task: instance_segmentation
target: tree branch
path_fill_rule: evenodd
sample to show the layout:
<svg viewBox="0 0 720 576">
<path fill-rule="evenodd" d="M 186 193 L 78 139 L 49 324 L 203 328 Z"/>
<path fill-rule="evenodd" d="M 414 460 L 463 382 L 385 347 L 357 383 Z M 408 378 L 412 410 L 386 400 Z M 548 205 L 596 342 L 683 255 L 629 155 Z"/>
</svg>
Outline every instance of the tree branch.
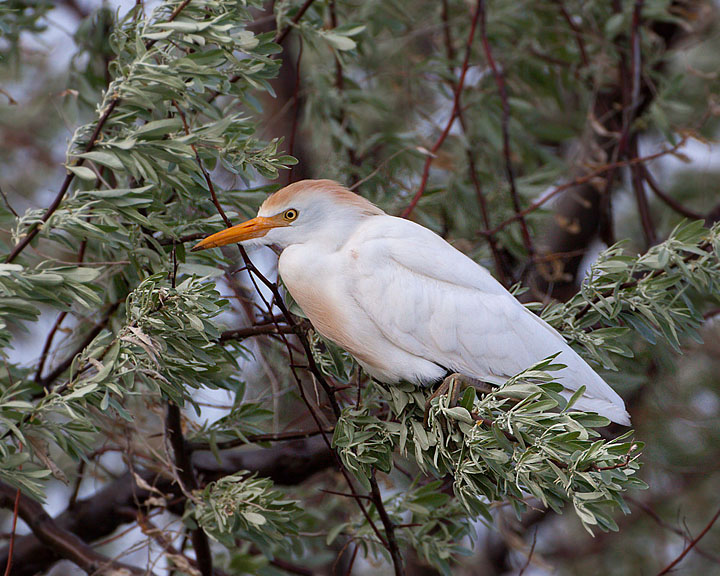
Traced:
<svg viewBox="0 0 720 576">
<path fill-rule="evenodd" d="M 395 576 L 404 576 L 405 572 L 404 570 L 402 557 L 400 553 L 394 531 L 395 527 L 385 508 L 377 482 L 374 468 L 370 477 L 372 499 L 385 529 L 387 540 L 387 546 L 392 558 Z"/>
<path fill-rule="evenodd" d="M 181 496 L 178 486 L 169 477 L 150 471 L 140 471 L 135 475 L 127 473 L 108 483 L 90 497 L 78 500 L 73 507 L 67 509 L 52 521 L 63 532 L 72 534 L 86 542 L 96 541 L 113 533 L 118 527 L 137 520 L 126 513 L 127 509 L 146 510 L 156 504 L 147 504 L 148 498 L 162 494 Z M 192 462 L 195 471 L 206 483 L 241 470 L 247 470 L 269 478 L 281 485 L 299 485 L 316 473 L 335 465 L 335 460 L 332 453 L 320 438 L 283 443 L 268 449 L 222 451 L 219 463 L 211 452 L 197 452 L 193 454 Z M 39 572 L 43 572 L 63 557 L 34 533 L 16 538 L 12 576 L 33 576 Z M 8 557 L 8 548 L 0 549 L 0 566 L 6 565 Z M 138 480 L 145 486 L 153 486 L 157 492 L 152 492 L 139 485 Z M 169 507 L 175 513 L 182 514 L 182 509 Z M 5 491 L 0 490 L 0 499 L 6 497 Z M 10 489 L 14 500 L 15 489 Z M 5 501 L 0 500 L 0 505 L 6 506 Z"/>
<path fill-rule="evenodd" d="M 720 516 L 720 508 L 705 527 L 684 549 L 681 554 L 656 575 L 658 576 L 662 576 L 669 573 L 675 566 L 681 562 L 684 558 L 710 530 Z"/>
<path fill-rule="evenodd" d="M 490 67 L 497 86 L 502 108 L 501 127 L 503 143 L 503 153 L 505 164 L 505 169 L 514 210 L 520 223 L 524 247 L 531 258 L 534 253 L 534 249 L 528 227 L 521 210 L 511 158 L 509 130 L 510 107 L 503 73 L 498 67 L 494 59 L 491 47 L 487 37 L 485 4 L 484 0 L 479 0 L 480 12 L 480 34 L 486 59 Z"/>
<path fill-rule="evenodd" d="M 423 168 L 420 184 L 410 203 L 401 214 L 401 217 L 408 219 L 424 193 L 429 177 L 430 168 L 438 150 L 439 150 L 447 137 L 460 109 L 460 99 L 469 65 L 469 62 L 472 50 L 472 44 L 480 16 L 482 0 L 478 0 L 473 14 L 471 26 L 468 38 L 466 44 L 466 50 L 461 72 L 454 95 L 453 106 L 449 119 L 440 135 L 437 139 L 427 155 Z"/>
<path fill-rule="evenodd" d="M 183 492 L 195 490 L 198 486 L 191 460 L 191 452 L 183 436 L 180 409 L 175 403 L 169 400 L 167 404 L 166 431 L 173 449 L 175 460 L 176 471 L 183 488 Z M 191 537 L 199 569 L 203 576 L 213 576 L 213 562 L 208 537 L 200 526 L 191 531 Z"/>
<path fill-rule="evenodd" d="M 55 198 L 43 215 L 38 223 L 33 224 L 27 232 L 24 238 L 17 244 L 5 259 L 5 263 L 11 263 L 31 242 L 39 232 L 42 224 L 46 223 L 58 208 L 69 189 L 70 185 L 74 179 L 75 175 L 71 170 L 66 176 Z M 99 119 L 82 153 L 91 151 L 97 142 L 101 132 L 110 116 L 120 102 L 120 96 L 115 94 L 106 107 Z M 172 22 L 192 0 L 184 0 L 174 10 L 168 18 L 168 22 Z M 85 163 L 85 158 L 79 158 L 73 166 L 80 167 Z M 146 50 L 153 46 L 158 40 L 150 40 L 145 44 Z"/>
<path fill-rule="evenodd" d="M 121 570 L 140 576 L 147 574 L 146 570 L 113 561 L 109 558 L 97 552 L 76 535 L 58 525 L 45 511 L 39 503 L 21 494 L 18 507 L 20 516 L 30 528 L 35 538 L 46 547 L 58 558 L 63 558 L 71 561 L 88 574 L 107 574 L 108 576 Z M 16 489 L 0 482 L 0 507 L 11 508 L 15 505 Z M 29 537 L 19 538 L 15 553 L 15 568 L 9 574 L 14 575 L 22 572 L 25 568 L 25 560 L 22 556 L 20 541 Z"/>
</svg>

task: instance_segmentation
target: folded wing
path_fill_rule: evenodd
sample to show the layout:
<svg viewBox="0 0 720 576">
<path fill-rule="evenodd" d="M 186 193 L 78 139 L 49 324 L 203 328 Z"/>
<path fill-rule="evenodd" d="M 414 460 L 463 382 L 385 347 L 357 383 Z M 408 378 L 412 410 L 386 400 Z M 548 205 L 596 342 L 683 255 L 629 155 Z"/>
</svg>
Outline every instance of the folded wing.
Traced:
<svg viewBox="0 0 720 576">
<path fill-rule="evenodd" d="M 567 397 L 584 384 L 586 391 L 575 405 L 576 409 L 596 412 L 622 424 L 630 422 L 622 400 L 564 340 L 560 334 L 521 304 L 484 269 L 432 232 L 411 222 L 389 216 L 373 217 L 356 233 L 344 248 L 354 255 L 348 258 L 347 278 L 356 303 L 388 340 L 408 353 L 451 370 L 489 382 L 498 384 L 549 356 L 560 353 L 556 361 L 568 366 L 557 374 Z"/>
</svg>

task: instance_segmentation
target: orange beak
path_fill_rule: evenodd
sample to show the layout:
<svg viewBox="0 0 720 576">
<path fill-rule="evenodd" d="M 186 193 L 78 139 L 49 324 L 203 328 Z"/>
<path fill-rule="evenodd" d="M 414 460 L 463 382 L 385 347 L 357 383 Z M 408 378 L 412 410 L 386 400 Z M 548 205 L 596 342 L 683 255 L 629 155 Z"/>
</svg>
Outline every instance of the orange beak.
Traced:
<svg viewBox="0 0 720 576">
<path fill-rule="evenodd" d="M 290 225 L 279 215 L 271 217 L 257 217 L 243 223 L 221 231 L 210 236 L 204 239 L 192 248 L 191 251 L 196 251 L 223 246 L 229 244 L 242 242 L 248 240 L 265 236 L 269 230 L 278 227 Z"/>
</svg>

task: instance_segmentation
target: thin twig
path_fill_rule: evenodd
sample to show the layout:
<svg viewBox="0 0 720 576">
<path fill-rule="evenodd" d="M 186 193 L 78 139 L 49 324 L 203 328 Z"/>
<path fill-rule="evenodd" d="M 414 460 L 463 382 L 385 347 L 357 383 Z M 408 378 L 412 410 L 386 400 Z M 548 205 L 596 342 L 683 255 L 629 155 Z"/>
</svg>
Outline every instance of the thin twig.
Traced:
<svg viewBox="0 0 720 576">
<path fill-rule="evenodd" d="M 23 238 L 6 257 L 5 262 L 10 263 L 27 247 L 39 232 L 42 224 L 46 223 L 58 208 L 67 193 L 76 174 L 69 170 L 62 184 L 52 203 L 41 217 L 39 222 L 34 223 Z M 91 151 L 97 142 L 101 132 L 110 116 L 120 102 L 119 94 L 115 94 L 107 105 L 82 152 L 85 153 Z M 192 0 L 185 0 L 177 6 L 168 19 L 168 23 L 173 21 Z M 85 163 L 85 158 L 78 158 L 73 167 L 79 167 Z M 153 46 L 158 40 L 150 40 L 145 45 L 146 50 Z"/>
<path fill-rule="evenodd" d="M 35 381 L 41 384 L 44 389 L 49 390 L 50 386 L 71 366 L 76 356 L 82 352 L 97 336 L 102 330 L 106 328 L 113 314 L 124 300 L 120 300 L 110 305 L 103 318 L 90 330 L 74 352 L 70 354 L 61 362 L 46 376 Z"/>
<path fill-rule="evenodd" d="M 263 275 L 249 258 L 246 251 L 242 245 L 238 244 L 238 248 L 250 278 L 257 293 L 267 308 L 268 312 L 272 317 L 274 326 L 279 329 L 279 319 L 272 315 L 272 306 L 266 299 L 256 282 L 256 277 L 272 292 L 273 302 L 280 310 L 282 316 L 290 327 L 297 331 L 297 336 L 301 344 L 308 363 L 308 367 L 325 392 L 336 419 L 340 419 L 341 411 L 333 387 L 328 383 L 315 361 L 306 335 L 298 329 L 298 325 L 294 318 L 285 305 L 276 283 L 272 282 Z M 308 399 L 300 379 L 297 374 L 293 359 L 292 349 L 285 335 L 278 330 L 278 334 L 285 345 L 290 359 L 291 371 L 298 387 L 299 392 L 318 429 L 322 431 L 321 435 L 328 448 L 334 456 L 341 472 L 356 498 L 358 506 L 381 543 L 389 550 L 388 544 L 371 518 L 355 489 L 350 476 L 332 445 L 317 414 Z M 200 157 L 196 153 L 196 159 L 210 191 L 213 203 L 227 227 L 231 227 L 232 223 L 227 216 L 218 200 L 212 180 L 203 165 Z M 187 134 L 189 128 L 184 113 L 176 104 Z"/>
<path fill-rule="evenodd" d="M 222 342 L 240 340 L 250 337 L 259 335 L 280 334 L 288 334 L 297 333 L 297 328 L 285 325 L 265 324 L 266 325 L 261 325 L 238 329 L 225 331 L 221 333 L 220 340 Z"/>
<path fill-rule="evenodd" d="M 511 158 L 509 129 L 510 109 L 506 85 L 503 73 L 497 65 L 493 56 L 491 47 L 487 36 L 485 2 L 480 0 L 480 34 L 485 56 L 497 86 L 502 108 L 501 125 L 503 144 L 503 152 L 506 174 L 510 190 L 513 207 L 520 223 L 524 247 L 530 257 L 535 253 L 528 227 L 521 210 Z"/>
<path fill-rule="evenodd" d="M 698 543 L 709 531 L 718 519 L 720 516 L 720 508 L 718 510 L 698 536 L 691 541 L 684 549 L 681 554 L 656 575 L 658 576 L 662 576 L 669 573 L 675 566 L 681 562 L 684 558 Z"/>
<path fill-rule="evenodd" d="M 298 24 L 298 23 L 302 17 L 309 8 L 313 4 L 314 0 L 306 0 L 306 2 L 302 5 L 289 24 L 280 32 L 276 35 L 275 42 L 281 45 L 293 27 Z"/>
<path fill-rule="evenodd" d="M 435 142 L 427 155 L 423 168 L 421 180 L 420 184 L 410 203 L 401 214 L 401 217 L 408 218 L 418 203 L 423 194 L 428 183 L 430 168 L 437 152 L 445 141 L 456 118 L 460 107 L 460 96 L 463 89 L 472 50 L 472 44 L 480 16 L 482 0 L 478 0 L 473 16 L 470 30 L 466 45 L 465 55 L 460 75 L 454 95 L 453 106 L 450 116 L 443 130 Z"/>
<path fill-rule="evenodd" d="M 298 126 L 300 107 L 300 101 L 299 96 L 301 80 L 301 64 L 304 44 L 301 36 L 299 42 L 296 64 L 294 92 L 293 91 L 294 108 L 292 124 L 288 148 L 288 154 L 292 156 L 294 152 L 295 140 Z M 293 182 L 293 178 L 294 166 L 291 166 L 288 174 L 287 183 L 289 184 Z"/>
<path fill-rule="evenodd" d="M 641 164 L 641 167 L 643 178 L 655 195 L 673 210 L 682 215 L 688 218 L 696 220 L 700 220 L 705 218 L 704 216 L 687 208 L 678 202 L 662 190 L 647 166 Z"/>
<path fill-rule="evenodd" d="M 685 135 L 673 146 L 652 154 L 642 157 L 638 157 L 626 160 L 618 160 L 605 165 L 571 181 L 562 184 L 545 194 L 518 214 L 514 214 L 502 222 L 486 232 L 486 234 L 496 234 L 516 220 L 521 216 L 526 216 L 540 208 L 560 193 L 566 190 L 592 181 L 598 177 L 610 172 L 614 171 L 618 168 L 648 162 L 669 154 L 673 154 L 687 143 L 689 136 Z"/>
<path fill-rule="evenodd" d="M 688 533 L 675 526 L 672 525 L 667 522 L 649 505 L 630 496 L 626 496 L 625 499 L 636 506 L 656 522 L 659 526 L 668 530 L 688 540 L 692 538 Z M 709 553 L 698 545 L 696 545 L 694 549 L 696 553 L 713 562 L 720 564 L 720 557 Z"/>
<path fill-rule="evenodd" d="M 19 514 L 19 507 L 21 495 L 21 490 L 17 487 L 13 508 L 12 524 L 8 549 L 8 556 L 4 576 L 10 576 L 12 565 L 16 534 L 17 522 Z M 19 444 L 19 453 L 21 453 L 23 448 L 22 441 Z M 18 469 L 22 470 L 22 465 L 20 465 Z M 8 370 L 8 375 L 10 375 L 9 368 Z"/>
<path fill-rule="evenodd" d="M 525 572 L 530 565 L 534 552 L 536 544 L 537 534 L 537 526 L 534 532 L 531 547 L 527 556 L 526 561 L 521 570 L 519 571 L 518 576 L 523 576 Z"/>
<path fill-rule="evenodd" d="M 587 67 L 589 65 L 589 61 L 581 30 L 574 21 L 561 0 L 557 0 L 562 15 L 573 32 L 581 57 L 583 66 Z"/>
<path fill-rule="evenodd" d="M 2 197 L 6 206 L 11 213 L 17 218 L 19 218 L 18 214 L 11 205 L 7 196 L 1 186 L 0 188 L 0 194 Z"/>
<path fill-rule="evenodd" d="M 167 401 L 166 430 L 173 450 L 177 475 L 182 484 L 183 493 L 195 490 L 198 486 L 191 460 L 191 452 L 183 434 L 180 409 L 172 400 Z M 191 531 L 191 538 L 199 569 L 203 576 L 213 576 L 213 560 L 208 538 L 200 526 Z"/>
<path fill-rule="evenodd" d="M 384 527 L 387 539 L 389 551 L 393 562 L 395 576 L 404 576 L 405 573 L 402 559 L 394 532 L 395 526 L 388 514 L 385 508 L 376 478 L 374 468 L 369 479 L 371 488 L 372 500 L 378 512 Z"/>
<path fill-rule="evenodd" d="M 487 240 L 490 247 L 499 281 L 507 288 L 509 284 L 505 261 L 502 256 L 495 236 L 485 233 L 490 226 L 489 212 L 486 199 L 478 173 L 475 157 L 472 149 L 469 145 L 465 151 L 468 164 L 468 170 L 476 195 L 483 221 L 483 234 Z M 451 68 L 455 55 L 449 18 L 448 0 L 443 0 L 441 16 L 443 24 L 446 57 Z M 458 119 L 464 134 L 468 135 L 468 131 L 460 95 L 458 110 Z M 451 90 L 457 91 L 456 83 L 453 78 L 451 82 Z M 468 142 L 472 140 L 467 138 Z"/>
<path fill-rule="evenodd" d="M 643 165 L 634 165 L 630 167 L 631 175 L 631 180 L 642 227 L 644 237 L 647 248 L 657 243 L 657 236 L 650 212 L 649 206 L 644 186 Z M 629 148 L 629 153 L 631 158 L 637 157 L 638 153 L 637 134 L 632 136 Z"/>
</svg>

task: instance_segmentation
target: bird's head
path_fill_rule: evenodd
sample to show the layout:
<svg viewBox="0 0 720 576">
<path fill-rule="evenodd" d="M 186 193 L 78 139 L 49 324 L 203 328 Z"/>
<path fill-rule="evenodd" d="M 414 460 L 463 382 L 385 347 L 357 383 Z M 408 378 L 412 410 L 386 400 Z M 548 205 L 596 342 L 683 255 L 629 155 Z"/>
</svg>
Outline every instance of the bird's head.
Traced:
<svg viewBox="0 0 720 576">
<path fill-rule="evenodd" d="M 303 243 L 313 240 L 335 242 L 343 240 L 360 220 L 368 216 L 385 213 L 364 198 L 350 191 L 336 182 L 328 180 L 303 180 L 285 187 L 268 197 L 259 209 L 257 217 L 207 237 L 191 249 L 195 251 L 222 246 L 233 243 L 268 245 L 275 245 L 283 249 L 290 245 Z"/>
</svg>

